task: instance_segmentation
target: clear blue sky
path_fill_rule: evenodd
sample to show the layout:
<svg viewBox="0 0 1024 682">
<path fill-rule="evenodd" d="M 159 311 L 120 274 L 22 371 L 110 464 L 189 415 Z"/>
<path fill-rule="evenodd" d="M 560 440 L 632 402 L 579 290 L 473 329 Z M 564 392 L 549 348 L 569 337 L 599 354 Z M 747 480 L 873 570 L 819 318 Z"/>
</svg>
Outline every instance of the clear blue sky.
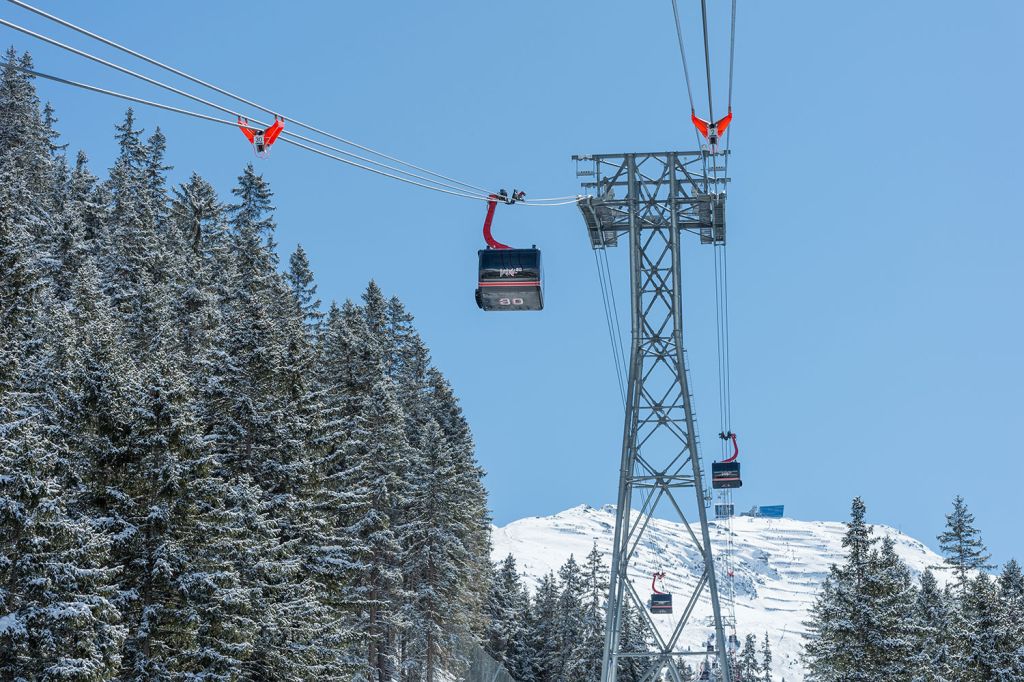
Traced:
<svg viewBox="0 0 1024 682">
<path fill-rule="evenodd" d="M 1024 556 L 1018 517 L 1024 423 L 1023 222 L 1019 213 L 1024 107 L 1020 84 L 1024 6 L 1019 2 L 771 2 L 740 0 L 730 216 L 734 428 L 740 433 L 746 482 L 737 505 L 783 503 L 797 519 L 845 519 L 853 495 L 864 495 L 872 522 L 892 524 L 932 545 L 955 493 L 964 494 L 997 561 Z M 79 2 L 39 0 L 43 7 L 213 82 L 364 143 L 487 187 L 521 187 L 535 197 L 576 193 L 572 154 L 693 148 L 668 1 L 386 2 Z M 407 303 L 440 368 L 453 380 L 474 429 L 497 523 L 614 500 L 622 420 L 592 258 L 580 217 L 573 207 L 500 209 L 494 228 L 498 238 L 544 248 L 548 307 L 542 314 L 488 315 L 476 310 L 472 293 L 484 206 L 394 183 L 280 144 L 258 167 L 274 187 L 282 253 L 301 242 L 309 252 L 325 300 L 357 296 L 371 277 Z M 145 109 L 137 120 L 166 131 L 175 182 L 196 170 L 226 193 L 252 154 L 239 131 Z M 710 253 L 692 244 L 687 252 L 688 342 L 701 428 L 706 440 L 718 430 Z M 107 98 L 40 82 L 41 95 L 55 104 L 66 142 L 87 150 L 98 173 L 109 167 L 114 150 L 112 133 L 125 105 Z M 174 97 L 3 29 L 3 42 L 32 50 L 39 69 L 174 103 Z M 0 16 L 85 46 L 82 39 L 4 3 Z M 699 64 L 696 37 L 690 24 L 691 66 Z M 609 254 L 624 275 L 624 251 Z M 88 48 L 127 61 L 101 45 Z"/>
</svg>

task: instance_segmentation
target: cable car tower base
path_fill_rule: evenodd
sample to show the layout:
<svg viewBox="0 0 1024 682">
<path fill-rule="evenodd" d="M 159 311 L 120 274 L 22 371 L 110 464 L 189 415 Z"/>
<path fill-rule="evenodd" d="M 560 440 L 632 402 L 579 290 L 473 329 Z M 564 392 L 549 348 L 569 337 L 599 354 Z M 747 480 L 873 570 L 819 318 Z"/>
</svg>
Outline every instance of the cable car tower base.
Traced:
<svg viewBox="0 0 1024 682">
<path fill-rule="evenodd" d="M 732 682 L 708 524 L 707 505 L 684 347 L 681 278 L 681 243 L 684 233 L 696 234 L 705 245 L 725 242 L 724 179 L 713 164 L 726 154 L 698 151 L 574 156 L 584 189 L 591 195 L 579 202 L 594 250 L 617 246 L 621 237 L 628 237 L 631 301 L 631 342 L 621 463 L 601 682 L 615 682 L 618 668 L 626 660 L 642 661 L 639 682 L 683 682 L 682 662 L 689 660 L 696 669 L 708 655 L 717 658 L 717 666 L 706 679 Z M 660 633 L 646 603 L 630 578 L 630 560 L 643 541 L 651 518 L 660 508 L 679 518 L 696 550 L 703 556 L 703 572 L 690 594 L 677 594 L 678 623 L 667 638 Z M 644 615 L 654 650 L 629 650 L 621 638 L 625 605 Z M 704 646 L 693 648 L 697 625 L 690 619 L 700 599 L 709 597 L 713 617 L 714 653 Z M 650 576 L 632 575 L 643 584 Z"/>
</svg>

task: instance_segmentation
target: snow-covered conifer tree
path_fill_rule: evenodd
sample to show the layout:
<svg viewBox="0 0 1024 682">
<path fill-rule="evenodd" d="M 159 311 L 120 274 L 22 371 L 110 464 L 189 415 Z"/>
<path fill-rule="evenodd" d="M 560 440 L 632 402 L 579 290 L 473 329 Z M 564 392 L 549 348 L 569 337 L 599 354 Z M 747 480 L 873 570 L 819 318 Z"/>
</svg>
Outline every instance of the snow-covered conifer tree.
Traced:
<svg viewBox="0 0 1024 682">
<path fill-rule="evenodd" d="M 931 570 L 926 570 L 920 578 L 916 604 L 916 614 L 915 621 L 918 639 L 914 656 L 914 679 L 923 682 L 951 682 L 953 678 L 950 665 L 949 628 L 949 607 L 944 594 Z"/>
<path fill-rule="evenodd" d="M 83 680 L 105 679 L 117 673 L 124 633 L 116 606 L 113 572 L 103 563 L 109 544 L 92 519 L 77 506 L 74 491 L 80 466 L 75 452 L 65 447 L 59 415 L 66 380 L 64 334 L 70 331 L 69 320 L 47 295 L 29 258 L 12 271 L 0 274 L 0 289 L 6 293 L 2 331 L 4 346 L 0 353 L 0 543 L 0 673 L 0 678 L 16 680 L 52 679 Z M 18 243 L 5 238 L 12 230 L 11 222 L 0 215 L 0 258 L 18 264 L 8 251 Z"/>
<path fill-rule="evenodd" d="M 555 635 L 555 659 L 552 672 L 557 680 L 570 680 L 570 668 L 573 662 L 573 653 L 578 643 L 582 640 L 583 630 L 585 588 L 583 575 L 579 564 L 571 554 L 558 571 L 559 585 L 559 595 L 556 608 Z"/>
<path fill-rule="evenodd" d="M 488 624 L 484 634 L 484 649 L 496 660 L 502 663 L 514 678 L 523 682 L 529 682 L 532 678 L 532 658 L 528 636 L 530 625 L 529 597 L 520 579 L 514 557 L 510 554 L 498 564 L 492 579 L 486 605 Z"/>
<path fill-rule="evenodd" d="M 769 637 L 766 631 L 762 640 L 760 652 L 762 658 L 760 668 L 760 679 L 763 682 L 772 682 L 773 678 L 772 671 L 772 652 Z"/>
<path fill-rule="evenodd" d="M 468 558 L 467 549 L 460 536 L 462 529 L 450 512 L 460 504 L 459 490 L 452 484 L 457 480 L 456 464 L 440 427 L 433 421 L 425 426 L 419 450 L 421 457 L 413 467 L 409 507 L 414 511 L 407 519 L 402 530 L 404 548 L 402 562 L 406 588 L 412 593 L 409 635 L 410 648 L 407 654 L 422 672 L 422 680 L 433 682 L 450 658 L 448 652 L 455 650 L 458 641 L 473 641 L 470 621 L 462 610 L 463 596 L 476 587 L 463 582 L 463 568 Z"/>
<path fill-rule="evenodd" d="M 756 636 L 752 633 L 748 633 L 733 669 L 734 682 L 756 682 L 760 676 L 761 664 L 758 658 Z"/>
<path fill-rule="evenodd" d="M 999 653 L 999 668 L 1005 682 L 1024 682 L 1024 576 L 1017 561 L 1012 558 L 1005 566 L 998 579 L 999 601 L 1000 599 L 999 622 L 997 629 L 997 649 Z"/>
<path fill-rule="evenodd" d="M 910 679 L 914 669 L 913 660 L 920 638 L 915 610 L 917 595 L 907 565 L 896 555 L 894 542 L 891 537 L 885 536 L 872 557 L 871 588 L 871 631 L 874 638 L 871 668 L 876 676 L 888 679 Z"/>
<path fill-rule="evenodd" d="M 941 552 L 944 556 L 945 563 L 952 569 L 962 594 L 966 591 L 970 576 L 973 571 L 991 568 L 989 563 L 990 557 L 981 538 L 980 532 L 975 526 L 974 516 L 968 509 L 963 497 L 958 495 L 954 499 L 952 512 L 946 515 L 946 530 L 938 536 Z"/>
<path fill-rule="evenodd" d="M 648 617 L 642 612 L 634 608 L 628 602 L 623 605 L 621 618 L 622 626 L 620 630 L 620 647 L 623 652 L 646 652 L 650 650 L 652 643 L 652 637 Z M 627 682 L 640 682 L 643 678 L 646 667 L 643 658 L 628 657 L 619 660 L 617 679 Z"/>
<path fill-rule="evenodd" d="M 850 519 L 842 543 L 848 554 L 843 565 L 833 565 L 812 608 L 810 620 L 807 624 L 809 634 L 805 645 L 804 658 L 811 679 L 817 682 L 869 682 L 875 679 L 871 668 L 876 657 L 876 644 L 879 634 L 876 630 L 872 603 L 873 549 L 877 539 L 872 536 L 872 528 L 865 522 L 866 508 L 860 497 L 853 499 Z"/>
<path fill-rule="evenodd" d="M 996 583 L 986 573 L 979 573 L 966 584 L 961 599 L 961 606 L 966 627 L 963 631 L 958 632 L 958 649 L 959 669 L 956 678 L 959 682 L 978 682 L 1005 679 L 1000 677 L 1001 672 L 999 644 L 999 615 L 1000 607 Z"/>
<path fill-rule="evenodd" d="M 554 574 L 549 573 L 542 577 L 533 597 L 531 632 L 531 647 L 534 653 L 532 679 L 536 682 L 555 682 L 557 678 L 558 665 L 560 661 L 559 638 L 558 634 L 559 596 L 558 582 Z"/>
<path fill-rule="evenodd" d="M 310 332 L 314 334 L 318 331 L 324 316 L 320 309 L 321 302 L 316 296 L 317 289 L 307 255 L 300 243 L 289 259 L 289 269 L 284 275 L 301 314 L 303 323 L 309 328 Z"/>
<path fill-rule="evenodd" d="M 595 543 L 585 560 L 582 569 L 582 604 L 581 631 L 578 640 L 573 647 L 567 672 L 567 678 L 586 682 L 599 682 L 601 676 L 605 630 L 605 603 L 609 586 L 609 571 Z"/>
</svg>

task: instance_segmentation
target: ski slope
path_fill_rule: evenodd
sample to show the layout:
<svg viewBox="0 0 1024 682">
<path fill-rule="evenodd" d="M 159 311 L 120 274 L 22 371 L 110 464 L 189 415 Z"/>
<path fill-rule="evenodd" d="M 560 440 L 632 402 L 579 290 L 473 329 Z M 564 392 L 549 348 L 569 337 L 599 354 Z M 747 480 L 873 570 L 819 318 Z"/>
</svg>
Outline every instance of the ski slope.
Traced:
<svg viewBox="0 0 1024 682">
<path fill-rule="evenodd" d="M 734 535 L 737 633 L 742 641 L 749 632 L 761 639 L 767 631 L 772 646 L 774 679 L 801 682 L 805 674 L 799 660 L 806 617 L 830 565 L 843 561 L 841 542 L 845 529 L 844 523 L 742 517 L 732 519 Z M 525 518 L 492 530 L 492 556 L 496 561 L 512 553 L 529 588 L 533 589 L 542 575 L 556 570 L 571 554 L 582 561 L 595 542 L 609 563 L 616 514 L 612 504 L 598 509 L 583 504 L 551 516 Z M 632 581 L 640 595 L 650 594 L 651 575 L 656 569 L 665 571 L 668 591 L 689 593 L 702 571 L 701 559 L 683 525 L 655 518 L 629 569 Z M 874 526 L 876 538 L 888 535 L 894 538 L 897 553 L 909 565 L 915 580 L 924 569 L 941 563 L 941 558 L 922 543 L 887 526 Z M 710 633 L 711 605 L 706 591 L 691 620 L 691 636 L 682 643 L 700 649 Z M 712 524 L 712 543 L 717 556 L 727 539 L 724 524 Z M 654 617 L 664 635 L 672 632 L 677 615 Z"/>
</svg>

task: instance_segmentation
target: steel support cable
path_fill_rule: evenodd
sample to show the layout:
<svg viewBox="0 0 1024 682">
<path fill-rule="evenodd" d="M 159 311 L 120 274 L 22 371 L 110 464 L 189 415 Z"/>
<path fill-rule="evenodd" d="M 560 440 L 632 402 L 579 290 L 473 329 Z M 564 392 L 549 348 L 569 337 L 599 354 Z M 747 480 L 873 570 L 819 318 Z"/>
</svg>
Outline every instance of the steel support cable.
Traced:
<svg viewBox="0 0 1024 682">
<path fill-rule="evenodd" d="M 671 0 L 679 49 L 682 62 L 687 93 L 692 110 L 694 110 L 694 104 L 684 47 L 683 35 L 677 3 L 677 0 Z"/>
<path fill-rule="evenodd" d="M 728 281 L 727 244 L 720 246 L 721 251 L 722 273 L 721 277 L 722 283 L 722 315 L 724 368 L 723 375 L 724 400 L 725 412 L 724 417 L 725 433 L 732 433 L 731 422 L 731 358 L 729 320 Z"/>
<path fill-rule="evenodd" d="M 724 378 L 723 339 L 724 335 L 722 320 L 722 306 L 721 302 L 722 296 L 720 257 L 720 245 L 713 245 L 714 254 L 715 298 L 716 324 L 716 344 L 718 381 L 720 428 L 721 433 L 726 433 L 725 385 Z M 724 459 L 726 444 L 723 439 L 720 445 L 720 453 Z"/>
<path fill-rule="evenodd" d="M 679 50 L 683 67 L 684 77 L 688 98 L 691 108 L 691 112 L 695 112 L 694 103 L 684 45 L 683 33 L 677 4 L 677 0 L 671 0 L 675 24 L 676 33 Z M 694 131 L 698 149 L 700 146 L 700 133 L 695 130 Z"/>
<path fill-rule="evenodd" d="M 343 154 L 404 174 L 469 194 L 471 190 L 479 191 L 485 197 L 493 191 L 467 183 L 395 157 L 292 118 L 287 121 L 294 125 L 434 177 L 447 182 L 438 182 L 388 165 L 287 131 L 283 133 Z M 242 103 L 272 115 L 280 113 L 145 55 L 141 53 L 19 0 L 7 0 L 13 4 L 162 69 Z M 533 206 L 550 205 L 565 205 L 578 202 L 578 196 L 533 199 L 522 203 Z M 9 27 L 26 32 L 26 30 L 5 22 Z M 462 187 L 453 187 L 446 183 L 451 183 Z M 44 39 L 39 34 L 28 34 Z"/>
<path fill-rule="evenodd" d="M 731 111 L 732 102 L 733 82 L 735 46 L 736 10 L 737 4 L 736 0 L 732 0 L 731 7 L 730 41 L 729 64 L 727 105 Z"/>
<path fill-rule="evenodd" d="M 613 353 L 616 357 L 619 370 L 619 378 L 620 388 L 624 407 L 626 398 L 626 382 L 628 378 L 628 360 L 623 348 L 621 328 L 617 311 L 617 305 L 606 250 L 602 248 L 602 252 L 599 257 L 603 262 L 603 268 L 599 268 L 603 273 L 604 281 L 603 285 L 607 291 L 608 319 L 610 338 Z"/>
<path fill-rule="evenodd" d="M 628 367 L 628 360 L 622 335 L 622 325 L 618 313 L 617 299 L 615 295 L 615 291 L 614 282 L 611 275 L 611 270 L 607 254 L 607 249 L 601 249 L 604 262 L 604 269 L 608 281 L 612 310 L 618 342 L 619 353 L 622 359 L 622 365 L 624 369 Z"/>
<path fill-rule="evenodd" d="M 238 122 L 219 118 L 144 99 L 40 72 L 17 65 L 11 64 L 15 68 L 24 73 L 56 82 L 136 103 L 217 123 L 236 126 Z M 342 157 L 331 154 L 288 138 L 281 137 L 280 140 L 351 166 L 413 185 L 464 198 L 487 201 L 474 195 L 460 193 L 421 183 L 388 173 L 372 167 L 366 166 Z M 10 64 L 5 60 L 0 60 L 0 64 Z"/>
<path fill-rule="evenodd" d="M 605 284 L 605 280 L 600 259 L 597 254 L 594 249 L 595 266 L 599 281 L 606 323 L 609 334 L 609 338 L 615 367 L 616 377 L 619 386 L 621 398 L 624 406 L 626 398 L 624 381 L 623 380 L 623 369 L 620 363 L 620 356 L 617 351 L 612 328 L 612 318 L 609 312 L 609 302 Z"/>
<path fill-rule="evenodd" d="M 713 124 L 716 120 L 713 113 L 713 106 L 711 73 L 709 47 L 709 39 L 706 0 L 701 0 L 702 21 L 703 27 L 704 49 L 706 69 L 708 97 L 709 111 L 709 119 Z"/>
<path fill-rule="evenodd" d="M 716 120 L 713 113 L 713 101 L 711 71 L 709 45 L 709 33 L 708 28 L 706 0 L 701 0 L 702 23 L 707 85 L 709 113 L 709 120 L 711 124 L 715 124 Z M 712 175 L 714 182 L 717 188 L 719 180 L 717 163 L 712 157 Z M 705 158 L 705 172 L 707 172 L 706 166 L 707 158 Z"/>
<path fill-rule="evenodd" d="M 725 245 L 718 245 L 716 257 L 718 261 L 719 272 L 720 306 L 720 324 L 719 333 L 720 337 L 722 366 L 721 391 L 723 408 L 722 417 L 722 431 L 727 434 L 731 432 L 728 416 L 730 396 L 729 391 L 728 370 L 729 364 L 728 355 L 729 351 L 727 342 L 726 325 L 726 304 L 725 299 L 726 291 L 724 259 Z M 728 451 L 728 442 L 723 441 L 726 454 Z"/>
<path fill-rule="evenodd" d="M 516 203 L 523 203 L 524 205 L 537 207 L 554 206 L 559 206 L 579 203 L 582 198 L 579 194 L 561 201 L 551 201 L 543 203 L 538 203 L 539 200 L 529 201 L 531 200 L 521 200 Z"/>
<path fill-rule="evenodd" d="M 729 388 L 729 380 L 728 376 L 729 368 L 729 351 L 726 330 L 726 304 L 725 299 L 726 293 L 724 261 L 725 245 L 718 246 L 718 257 L 720 265 L 721 313 L 720 311 L 721 323 L 722 365 L 722 393 L 723 411 L 722 416 L 723 432 L 727 434 L 732 433 L 729 421 L 729 405 L 731 398 Z M 723 441 L 725 457 L 729 457 L 729 445 L 728 441 Z"/>
<path fill-rule="evenodd" d="M 164 83 L 51 38 L 4 20 L 0 18 L 0 24 L 21 32 L 47 43 L 115 70 L 217 110 L 237 117 L 246 118 L 239 112 Z M 442 182 L 356 154 L 290 131 L 283 131 L 282 136 L 292 137 L 386 169 L 404 175 L 421 180 L 424 183 L 408 182 L 419 186 L 459 196 L 487 201 L 487 196 L 472 194 L 467 190 Z M 269 124 L 252 118 L 253 123 L 265 127 Z M 405 178 L 381 172 L 380 174 L 405 181 Z M 351 164 L 361 168 L 369 168 L 360 164 Z M 231 125 L 238 125 L 236 121 Z"/>
<path fill-rule="evenodd" d="M 730 112 L 732 108 L 732 102 L 735 48 L 736 10 L 737 4 L 736 0 L 732 0 L 731 9 L 730 41 L 729 62 L 728 91 L 727 103 Z M 730 125 L 726 132 L 725 150 L 726 150 L 723 173 L 724 177 L 728 178 L 728 169 L 731 145 L 731 133 L 732 129 Z"/>
<path fill-rule="evenodd" d="M 7 0 L 13 4 L 137 58 L 218 93 L 271 115 L 280 113 L 182 71 L 65 20 L 19 0 Z M 292 118 L 288 118 L 289 122 L 295 125 L 389 160 L 449 182 L 474 190 L 489 194 L 491 190 L 469 184 L 402 160 Z"/>
<path fill-rule="evenodd" d="M 5 59 L 0 59 L 0 65 L 11 66 L 21 72 L 29 75 L 72 86 L 101 94 L 111 96 L 136 103 L 217 123 L 226 124 L 232 126 L 237 126 L 237 122 L 218 118 L 204 114 L 148 100 L 106 89 L 44 73 L 15 64 Z"/>
</svg>

